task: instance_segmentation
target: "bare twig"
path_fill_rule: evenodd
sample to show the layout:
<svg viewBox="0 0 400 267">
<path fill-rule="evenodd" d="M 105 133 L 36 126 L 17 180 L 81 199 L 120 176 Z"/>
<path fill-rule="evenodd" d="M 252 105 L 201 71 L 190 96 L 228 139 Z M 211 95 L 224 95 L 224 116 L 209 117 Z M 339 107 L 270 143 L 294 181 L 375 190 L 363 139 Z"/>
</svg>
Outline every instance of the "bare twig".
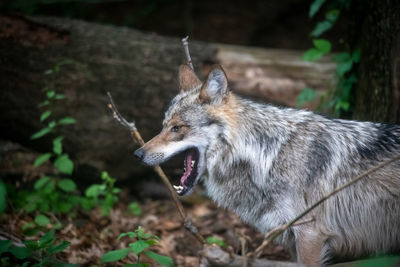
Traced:
<svg viewBox="0 0 400 267">
<path fill-rule="evenodd" d="M 261 245 L 256 249 L 254 253 L 249 253 L 248 255 L 254 254 L 254 255 L 258 256 L 262 249 L 269 245 L 271 242 L 285 231 L 292 226 L 293 226 L 305 223 L 306 221 L 297 222 L 311 211 L 329 198 L 334 195 L 353 184 L 357 182 L 368 175 L 382 168 L 387 165 L 391 164 L 391 163 L 400 159 L 400 155 L 399 155 L 376 166 L 370 169 L 359 175 L 350 181 L 332 191 L 332 192 L 323 197 L 312 205 L 291 221 L 281 226 L 271 230 L 266 234 L 265 239 Z"/>
<path fill-rule="evenodd" d="M 165 185 L 169 191 L 172 198 L 176 206 L 184 224 L 185 228 L 195 236 L 202 244 L 206 243 L 204 238 L 198 231 L 191 221 L 186 215 L 184 209 L 175 192 L 169 180 L 163 171 L 160 166 L 156 165 L 158 166 L 153 167 L 154 171 L 158 174 Z M 125 127 L 129 129 L 132 138 L 137 141 L 142 147 L 145 143 L 136 127 L 135 122 L 128 122 L 119 112 L 116 106 L 110 93 L 108 91 L 107 93 L 110 103 L 108 106 L 113 112 L 113 117 L 121 124 Z"/>
<path fill-rule="evenodd" d="M 240 237 L 241 246 L 242 262 L 242 267 L 247 267 L 248 265 L 246 250 L 246 238 L 243 236 Z"/>
<path fill-rule="evenodd" d="M 181 40 L 183 45 L 184 51 L 186 57 L 187 63 L 191 68 L 194 72 L 194 69 L 191 58 L 189 50 L 188 41 L 189 36 L 187 36 Z"/>
</svg>

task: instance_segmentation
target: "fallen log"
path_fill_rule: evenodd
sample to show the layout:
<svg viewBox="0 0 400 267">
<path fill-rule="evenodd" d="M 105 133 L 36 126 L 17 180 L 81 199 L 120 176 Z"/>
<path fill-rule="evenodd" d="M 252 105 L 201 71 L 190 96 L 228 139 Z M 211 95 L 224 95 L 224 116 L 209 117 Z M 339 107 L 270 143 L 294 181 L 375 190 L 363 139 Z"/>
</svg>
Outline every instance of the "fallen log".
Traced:
<svg viewBox="0 0 400 267">
<path fill-rule="evenodd" d="M 58 93 L 66 94 L 67 98 L 52 108 L 54 117 L 69 115 L 78 121 L 75 125 L 65 127 L 53 135 L 65 135 L 65 149 L 73 158 L 77 166 L 77 176 L 87 179 L 92 178 L 93 174 L 101 170 L 107 170 L 114 176 L 122 179 L 146 177 L 151 174 L 151 170 L 135 163 L 132 156 L 134 145 L 126 145 L 131 144 L 129 135 L 113 121 L 108 109 L 106 92 L 110 91 L 121 111 L 128 119 L 136 118 L 136 124 L 146 141 L 160 130 L 163 113 L 170 100 L 177 92 L 176 73 L 179 65 L 185 61 L 180 38 L 163 37 L 126 28 L 109 26 L 61 18 L 44 18 L 0 17 L 0 87 L 0 112 L 1 134 L 0 138 L 13 141 L 42 152 L 51 150 L 51 139 L 47 138 L 31 141 L 29 136 L 44 126 L 39 121 L 39 115 L 44 110 L 37 107 L 44 98 L 42 88 L 51 84 Z M 232 89 L 241 94 L 262 100 L 291 106 L 295 104 L 297 95 L 303 87 L 312 87 L 321 92 L 331 88 L 334 64 L 328 60 L 314 63 L 300 61 L 301 52 L 276 50 L 215 44 L 191 41 L 190 46 L 193 63 L 200 77 L 204 77 L 211 65 L 217 63 L 224 67 L 230 80 Z M 60 70 L 57 74 L 45 75 L 45 71 L 58 65 Z M 175 167 L 170 167 L 167 173 Z"/>
</svg>

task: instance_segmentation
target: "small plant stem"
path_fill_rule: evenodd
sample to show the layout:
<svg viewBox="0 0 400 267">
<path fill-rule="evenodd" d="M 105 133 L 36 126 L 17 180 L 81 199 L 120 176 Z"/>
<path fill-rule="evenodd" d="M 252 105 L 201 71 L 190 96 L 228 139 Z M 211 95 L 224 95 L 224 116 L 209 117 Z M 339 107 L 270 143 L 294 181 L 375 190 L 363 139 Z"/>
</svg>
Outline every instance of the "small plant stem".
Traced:
<svg viewBox="0 0 400 267">
<path fill-rule="evenodd" d="M 400 155 L 397 156 L 378 165 L 369 169 L 341 186 L 337 188 L 317 201 L 312 205 L 295 218 L 289 222 L 279 227 L 275 228 L 270 231 L 265 235 L 265 239 L 261 245 L 256 249 L 254 253 L 249 253 L 257 256 L 266 246 L 267 246 L 275 239 L 285 231 L 292 226 L 299 225 L 299 224 L 308 223 L 310 220 L 298 222 L 300 219 L 310 212 L 329 198 L 346 188 L 353 184 L 357 182 L 368 175 L 394 162 L 395 161 L 400 160 Z"/>
<path fill-rule="evenodd" d="M 176 206 L 184 224 L 185 228 L 195 236 L 200 243 L 206 244 L 204 237 L 199 233 L 196 227 L 192 224 L 191 220 L 187 217 L 183 207 L 176 194 L 176 193 L 164 172 L 158 165 L 153 168 L 155 172 L 159 175 L 162 181 L 165 185 L 169 191 L 172 198 Z M 119 112 L 112 98 L 111 94 L 108 91 L 107 93 L 110 103 L 108 106 L 113 112 L 113 117 L 124 126 L 129 129 L 132 139 L 138 142 L 142 146 L 144 145 L 144 141 L 136 127 L 134 122 L 128 122 Z"/>
</svg>

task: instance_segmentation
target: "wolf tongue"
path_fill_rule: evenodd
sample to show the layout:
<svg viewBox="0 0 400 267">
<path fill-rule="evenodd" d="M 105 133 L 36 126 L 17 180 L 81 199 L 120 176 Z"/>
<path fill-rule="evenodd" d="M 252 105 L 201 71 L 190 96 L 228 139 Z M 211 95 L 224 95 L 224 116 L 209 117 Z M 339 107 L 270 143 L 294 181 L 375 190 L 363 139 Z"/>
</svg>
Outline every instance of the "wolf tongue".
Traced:
<svg viewBox="0 0 400 267">
<path fill-rule="evenodd" d="M 186 170 L 182 177 L 181 178 L 180 183 L 181 181 L 181 185 L 184 185 L 185 180 L 188 178 L 192 170 L 191 162 L 192 160 L 192 154 L 188 154 L 186 157 L 185 163 L 186 165 Z"/>
</svg>

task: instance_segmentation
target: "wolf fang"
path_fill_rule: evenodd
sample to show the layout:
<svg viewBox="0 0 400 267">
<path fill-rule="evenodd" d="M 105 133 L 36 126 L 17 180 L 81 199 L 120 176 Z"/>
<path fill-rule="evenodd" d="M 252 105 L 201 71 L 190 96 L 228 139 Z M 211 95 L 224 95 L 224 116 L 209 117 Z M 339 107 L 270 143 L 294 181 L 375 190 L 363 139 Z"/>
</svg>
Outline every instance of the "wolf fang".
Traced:
<svg viewBox="0 0 400 267">
<path fill-rule="evenodd" d="M 228 90 L 226 76 L 221 67 L 214 67 L 203 84 L 188 66 L 182 65 L 179 70 L 180 92 L 172 101 L 166 113 L 161 133 L 134 153 L 145 163 L 151 165 L 160 164 L 182 151 L 187 151 L 186 159 L 197 157 L 195 168 L 181 178 L 178 193 L 189 194 L 198 181 L 202 180 L 210 197 L 221 205 L 235 211 L 245 221 L 253 225 L 264 233 L 293 219 L 315 201 L 364 171 L 400 153 L 400 127 L 396 125 L 328 119 L 308 111 L 264 105 L 240 98 Z M 281 242 L 290 248 L 295 248 L 298 260 L 313 265 L 326 263 L 333 258 L 354 258 L 377 253 L 400 253 L 400 231 L 398 227 L 400 220 L 400 163 L 396 162 L 380 170 L 328 200 L 309 215 L 316 217 L 315 222 L 295 227 L 283 235 Z"/>
</svg>

